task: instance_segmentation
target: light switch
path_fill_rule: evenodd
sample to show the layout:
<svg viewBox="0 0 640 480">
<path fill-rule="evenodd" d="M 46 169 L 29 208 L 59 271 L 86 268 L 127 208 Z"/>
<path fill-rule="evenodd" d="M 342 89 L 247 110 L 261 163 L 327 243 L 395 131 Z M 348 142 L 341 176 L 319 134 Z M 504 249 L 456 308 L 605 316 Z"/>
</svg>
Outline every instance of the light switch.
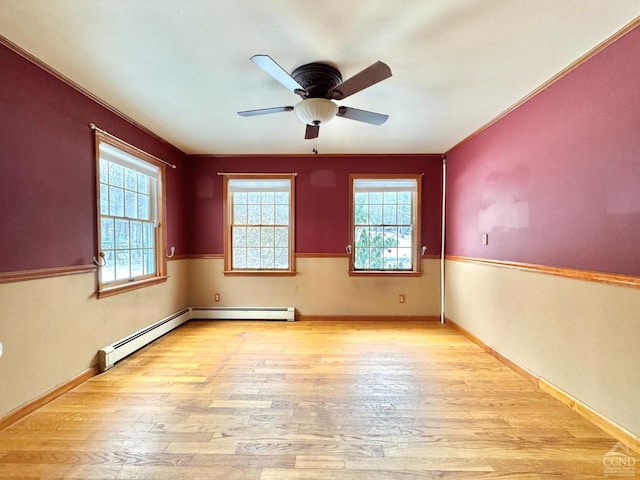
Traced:
<svg viewBox="0 0 640 480">
<path fill-rule="evenodd" d="M 482 234 L 482 245 L 484 246 L 488 245 L 488 234 Z"/>
</svg>

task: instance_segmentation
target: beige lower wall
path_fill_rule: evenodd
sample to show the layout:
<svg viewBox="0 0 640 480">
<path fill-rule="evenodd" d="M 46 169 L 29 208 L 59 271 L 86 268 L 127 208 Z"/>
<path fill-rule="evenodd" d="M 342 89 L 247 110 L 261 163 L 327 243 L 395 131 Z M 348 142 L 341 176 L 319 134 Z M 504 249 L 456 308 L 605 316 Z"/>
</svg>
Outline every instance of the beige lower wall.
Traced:
<svg viewBox="0 0 640 480">
<path fill-rule="evenodd" d="M 190 259 L 190 302 L 192 306 L 294 306 L 300 315 L 325 315 L 330 316 L 353 315 L 398 316 L 438 316 L 440 311 L 439 297 L 440 285 L 439 260 L 424 259 L 422 264 L 423 274 L 418 277 L 401 277 L 381 276 L 355 277 L 348 275 L 348 259 L 340 257 L 326 258 L 300 258 L 296 260 L 297 275 L 291 276 L 224 276 L 222 259 Z M 399 294 L 405 294 L 405 304 L 399 304 Z M 215 293 L 220 293 L 221 301 L 217 304 L 214 299 Z"/>
<path fill-rule="evenodd" d="M 95 296 L 95 273 L 72 275 L 37 280 L 0 284 L 0 340 L 4 347 L 4 353 L 0 360 L 0 417 L 81 373 L 96 363 L 98 349 L 188 306 L 188 265 L 186 259 L 168 263 L 169 280 L 165 283 L 97 300 Z"/>
<path fill-rule="evenodd" d="M 497 267 L 454 261 L 446 261 L 445 315 L 490 346 L 538 376 L 553 384 L 599 413 L 636 435 L 640 436 L 640 345 L 640 289 L 616 286 Z"/>
</svg>

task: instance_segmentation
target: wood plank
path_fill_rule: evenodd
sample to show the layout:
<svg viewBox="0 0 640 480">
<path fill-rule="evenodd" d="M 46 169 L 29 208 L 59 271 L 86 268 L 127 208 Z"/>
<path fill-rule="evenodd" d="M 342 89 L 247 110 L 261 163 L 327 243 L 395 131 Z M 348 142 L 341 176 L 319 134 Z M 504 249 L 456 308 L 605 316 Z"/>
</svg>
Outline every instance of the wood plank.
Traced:
<svg viewBox="0 0 640 480">
<path fill-rule="evenodd" d="M 534 384 L 522 378 L 490 354 L 449 327 L 432 322 L 404 321 L 395 322 L 335 320 L 323 322 L 189 322 L 105 372 L 92 378 L 0 432 L 0 478 L 152 479 L 213 478 L 257 480 L 339 479 L 352 480 L 471 478 L 476 479 L 603 478 L 602 458 L 618 441 Z"/>
</svg>

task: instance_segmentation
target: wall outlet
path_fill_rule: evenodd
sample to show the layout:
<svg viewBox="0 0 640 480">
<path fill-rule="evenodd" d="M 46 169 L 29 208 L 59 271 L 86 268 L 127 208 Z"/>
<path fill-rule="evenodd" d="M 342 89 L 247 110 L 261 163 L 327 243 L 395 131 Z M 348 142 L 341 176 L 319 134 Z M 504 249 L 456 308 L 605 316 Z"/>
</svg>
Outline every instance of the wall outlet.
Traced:
<svg viewBox="0 0 640 480">
<path fill-rule="evenodd" d="M 220 293 L 215 293 L 214 298 L 215 302 L 220 302 L 221 298 Z"/>
<path fill-rule="evenodd" d="M 3 351 L 3 346 L 1 342 L 0 343 L 0 357 L 2 357 Z"/>
<path fill-rule="evenodd" d="M 405 296 L 404 294 L 400 294 L 399 297 L 399 303 L 403 304 L 404 302 L 405 304 Z"/>
<path fill-rule="evenodd" d="M 488 234 L 482 234 L 482 245 L 484 246 L 488 245 Z"/>
</svg>

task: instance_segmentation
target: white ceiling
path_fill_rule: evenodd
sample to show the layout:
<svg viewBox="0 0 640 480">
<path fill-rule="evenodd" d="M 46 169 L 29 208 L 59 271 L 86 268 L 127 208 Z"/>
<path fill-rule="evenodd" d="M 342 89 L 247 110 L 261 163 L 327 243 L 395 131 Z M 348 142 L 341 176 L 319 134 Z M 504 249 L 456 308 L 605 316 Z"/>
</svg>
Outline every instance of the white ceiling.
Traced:
<svg viewBox="0 0 640 480">
<path fill-rule="evenodd" d="M 305 63 L 322 60 L 337 65 L 345 79 L 380 59 L 389 65 L 394 76 L 338 103 L 391 116 L 383 126 L 374 126 L 338 117 L 322 127 L 317 145 L 321 153 L 441 153 L 451 148 L 640 15 L 640 0 L 318 0 L 0 0 L 0 34 L 121 112 L 185 152 L 193 154 L 234 154 L 311 153 L 312 141 L 304 140 L 304 124 L 291 112 L 247 118 L 237 116 L 236 111 L 296 104 L 299 99 L 248 60 L 254 54 L 269 54 L 288 72 Z"/>
</svg>

